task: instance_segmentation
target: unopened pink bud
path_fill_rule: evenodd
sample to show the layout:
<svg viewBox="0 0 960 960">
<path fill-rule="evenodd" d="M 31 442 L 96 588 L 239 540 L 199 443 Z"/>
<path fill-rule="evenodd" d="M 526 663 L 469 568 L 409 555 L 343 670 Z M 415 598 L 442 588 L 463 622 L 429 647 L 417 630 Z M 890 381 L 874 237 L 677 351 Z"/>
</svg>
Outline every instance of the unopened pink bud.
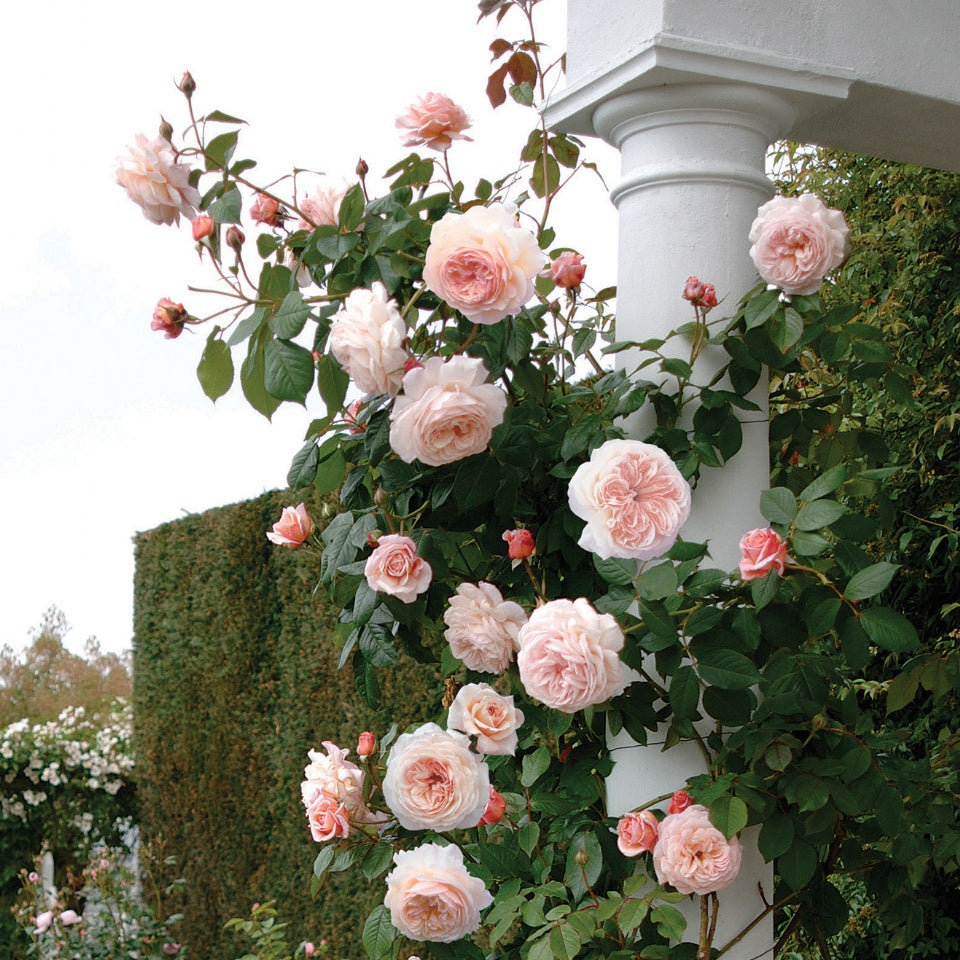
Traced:
<svg viewBox="0 0 960 960">
<path fill-rule="evenodd" d="M 550 274 L 556 285 L 563 288 L 568 289 L 577 287 L 581 284 L 585 274 L 586 268 L 582 255 L 571 251 L 564 251 L 552 263 L 550 267 Z"/>
<path fill-rule="evenodd" d="M 683 298 L 693 303 L 699 301 L 702 296 L 704 291 L 704 287 L 700 282 L 697 276 L 688 276 L 682 295 Z"/>
<path fill-rule="evenodd" d="M 162 298 L 156 306 L 150 328 L 155 331 L 164 331 L 166 339 L 172 339 L 177 338 L 183 330 L 183 326 L 188 315 L 182 304 L 176 303 L 167 298 Z"/>
<path fill-rule="evenodd" d="M 482 816 L 479 822 L 480 825 L 490 825 L 498 822 L 503 818 L 506 808 L 506 802 L 504 798 L 495 788 L 491 786 L 488 801 Z"/>
<path fill-rule="evenodd" d="M 208 214 L 200 214 L 192 220 L 192 233 L 194 241 L 199 241 L 211 235 L 214 228 L 214 221 Z"/>
<path fill-rule="evenodd" d="M 355 172 L 361 180 L 366 176 L 369 171 L 369 166 L 361 157 L 358 161 Z"/>
<path fill-rule="evenodd" d="M 357 754 L 360 759 L 367 759 L 374 753 L 377 743 L 375 735 L 370 731 L 365 731 L 360 734 L 357 750 Z"/>
<path fill-rule="evenodd" d="M 280 204 L 277 200 L 262 193 L 259 193 L 250 211 L 251 218 L 256 222 L 272 226 L 276 225 L 280 219 Z"/>
<path fill-rule="evenodd" d="M 227 231 L 225 241 L 227 246 L 239 253 L 240 249 L 245 241 L 245 235 L 237 226 L 231 226 Z"/>
<path fill-rule="evenodd" d="M 28 881 L 32 884 L 37 884 L 40 880 L 40 875 L 35 871 L 31 871 L 28 875 Z"/>
<path fill-rule="evenodd" d="M 682 789 L 675 792 L 672 797 L 667 810 L 668 814 L 673 814 L 680 813 L 692 804 L 692 799 L 686 790 Z"/>
<path fill-rule="evenodd" d="M 345 411 L 343 416 L 344 422 L 350 425 L 350 433 L 355 435 L 364 433 L 367 425 L 359 423 L 359 416 L 363 405 L 360 400 L 354 400 L 349 405 Z"/>
<path fill-rule="evenodd" d="M 718 304 L 714 285 L 708 283 L 703 285 L 703 292 L 699 300 L 699 304 L 703 309 L 708 310 L 714 307 Z"/>
<path fill-rule="evenodd" d="M 311 957 L 314 953 L 316 949 L 315 945 L 311 941 L 306 941 L 303 946 L 304 948 L 304 953 L 307 958 Z"/>
<path fill-rule="evenodd" d="M 196 83 L 190 72 L 188 71 L 183 73 L 181 78 L 177 85 L 180 90 L 188 99 L 191 98 L 196 89 Z"/>
<path fill-rule="evenodd" d="M 420 361 L 415 358 L 409 358 L 404 365 L 404 373 L 406 374 L 411 370 L 424 367 Z"/>
<path fill-rule="evenodd" d="M 535 551 L 535 541 L 531 531 L 523 528 L 503 531 L 502 538 L 508 545 L 508 558 L 513 559 L 525 559 L 531 556 Z"/>
<path fill-rule="evenodd" d="M 376 549 L 379 545 L 379 539 L 377 535 L 373 532 L 369 532 L 366 537 L 366 541 L 368 546 L 372 549 Z"/>
</svg>

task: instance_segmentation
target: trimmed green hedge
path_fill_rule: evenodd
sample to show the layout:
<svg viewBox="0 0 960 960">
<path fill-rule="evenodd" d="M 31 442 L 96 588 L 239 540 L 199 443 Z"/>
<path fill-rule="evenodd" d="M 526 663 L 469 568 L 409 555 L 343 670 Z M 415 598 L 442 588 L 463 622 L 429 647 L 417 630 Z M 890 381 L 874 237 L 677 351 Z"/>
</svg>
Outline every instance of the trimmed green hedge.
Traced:
<svg viewBox="0 0 960 960">
<path fill-rule="evenodd" d="M 383 897 L 382 880 L 368 886 L 358 870 L 340 874 L 313 903 L 308 892 L 317 847 L 310 838 L 298 790 L 309 749 L 328 739 L 354 750 L 359 732 L 368 728 L 380 735 L 395 721 L 402 727 L 435 712 L 444 691 L 437 670 L 408 661 L 382 675 L 382 707 L 370 710 L 356 691 L 351 669 L 337 670 L 338 650 L 332 631 L 337 613 L 322 593 L 313 594 L 319 562 L 319 550 L 278 548 L 264 536 L 285 505 L 298 502 L 301 495 L 274 493 L 172 522 L 136 536 L 134 671 L 135 730 L 143 838 L 174 857 L 187 884 L 183 900 L 165 905 L 185 912 L 180 936 L 194 957 L 225 960 L 235 957 L 233 937 L 222 929 L 227 918 L 248 914 L 251 904 L 274 898 L 294 941 L 328 939 L 333 957 L 363 956 L 359 930 L 372 902 Z M 321 503 L 305 493 L 312 518 L 321 517 Z"/>
</svg>

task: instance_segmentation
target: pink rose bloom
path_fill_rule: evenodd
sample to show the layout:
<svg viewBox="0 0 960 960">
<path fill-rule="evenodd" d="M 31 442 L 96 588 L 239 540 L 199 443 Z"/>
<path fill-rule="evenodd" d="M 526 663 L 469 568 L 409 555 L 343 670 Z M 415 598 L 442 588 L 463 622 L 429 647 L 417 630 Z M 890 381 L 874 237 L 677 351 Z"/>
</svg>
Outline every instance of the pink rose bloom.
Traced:
<svg viewBox="0 0 960 960">
<path fill-rule="evenodd" d="M 364 772 L 346 758 L 350 751 L 337 747 L 333 742 L 325 741 L 323 745 L 326 751 L 326 755 L 314 750 L 308 751 L 309 762 L 304 771 L 305 780 L 301 784 L 301 797 L 305 807 L 309 808 L 316 798 L 318 792 L 344 806 L 348 819 L 354 823 L 378 823 L 385 819 L 384 815 L 370 811 L 363 798 Z"/>
<path fill-rule="evenodd" d="M 709 310 L 718 305 L 715 287 L 713 284 L 707 283 L 703 285 L 703 292 L 699 300 L 699 304 L 703 310 Z"/>
<path fill-rule="evenodd" d="M 475 931 L 480 926 L 480 912 L 494 901 L 485 887 L 483 881 L 470 875 L 465 869 L 462 851 L 457 846 L 428 843 L 412 850 L 398 852 L 394 855 L 395 869 L 386 877 L 387 889 L 384 904 L 390 911 L 392 923 L 401 934 L 414 941 L 451 942 L 462 939 Z"/>
<path fill-rule="evenodd" d="M 587 523 L 578 542 L 580 546 L 602 558 L 633 558 L 644 561 L 661 556 L 672 546 L 689 515 L 691 499 L 690 488 L 667 453 L 657 446 L 633 440 L 609 440 L 593 451 L 588 462 L 580 465 L 569 482 L 568 493 L 570 509 Z"/>
<path fill-rule="evenodd" d="M 214 221 L 208 214 L 200 214 L 192 220 L 192 236 L 195 241 L 199 241 L 211 235 L 214 228 Z"/>
<path fill-rule="evenodd" d="M 60 923 L 67 926 L 76 924 L 82 922 L 82 917 L 72 909 L 69 909 L 62 912 L 59 916 Z"/>
<path fill-rule="evenodd" d="M 307 539 L 314 529 L 314 525 L 306 510 L 304 502 L 294 507 L 290 506 L 283 509 L 281 517 L 266 534 L 267 538 L 274 544 L 295 548 L 301 546 Z"/>
<path fill-rule="evenodd" d="M 513 559 L 526 559 L 535 552 L 535 541 L 532 532 L 527 529 L 517 529 L 504 531 L 502 538 L 508 545 L 508 558 Z"/>
<path fill-rule="evenodd" d="M 250 215 L 253 221 L 271 226 L 277 225 L 279 221 L 279 211 L 280 205 L 279 201 L 262 193 L 258 193 L 253 205 L 250 209 Z"/>
<path fill-rule="evenodd" d="M 306 811 L 312 838 L 317 842 L 324 842 L 337 838 L 345 838 L 350 835 L 349 816 L 346 807 L 335 798 L 324 793 L 322 789 L 317 789 L 312 799 L 306 805 Z"/>
<path fill-rule="evenodd" d="M 841 211 L 826 207 L 816 195 L 807 194 L 797 197 L 776 197 L 760 207 L 749 232 L 750 254 L 762 278 L 769 284 L 779 287 L 787 294 L 809 295 L 820 289 L 824 276 L 843 262 L 848 254 L 849 230 Z"/>
<path fill-rule="evenodd" d="M 486 683 L 476 684 L 467 684 L 460 688 L 449 710 L 447 726 L 476 737 L 476 748 L 479 753 L 487 755 L 515 755 L 518 740 L 517 731 L 525 716 L 515 707 L 513 696 L 502 696 Z"/>
<path fill-rule="evenodd" d="M 626 857 L 634 857 L 646 852 L 652 851 L 657 841 L 659 829 L 659 822 L 655 814 L 647 809 L 642 811 L 628 813 L 621 818 L 617 826 L 617 846 Z"/>
<path fill-rule="evenodd" d="M 504 816 L 506 809 L 506 802 L 504 798 L 495 788 L 491 786 L 489 797 L 486 807 L 480 821 L 480 825 L 490 825 L 499 822 Z"/>
<path fill-rule="evenodd" d="M 125 189 L 129 197 L 141 207 L 146 218 L 156 224 L 179 224 L 180 214 L 192 219 L 200 202 L 200 193 L 189 184 L 189 168 L 179 163 L 169 142 L 161 138 L 150 141 L 142 134 L 137 134 L 136 145 L 129 147 L 127 156 L 119 158 L 119 165 L 116 171 L 116 182 Z"/>
<path fill-rule="evenodd" d="M 682 295 L 683 298 L 695 304 L 698 303 L 704 292 L 704 286 L 696 275 L 690 275 L 687 279 Z"/>
<path fill-rule="evenodd" d="M 395 396 L 399 393 L 408 356 L 403 344 L 406 334 L 406 328 L 395 301 L 388 298 L 384 285 L 376 280 L 370 289 L 356 289 L 351 292 L 333 318 L 329 338 L 330 351 L 363 393 L 378 393 Z"/>
<path fill-rule="evenodd" d="M 499 674 L 507 669 L 519 647 L 518 640 L 520 628 L 528 621 L 523 608 L 513 601 L 505 601 L 497 588 L 485 581 L 478 584 L 461 583 L 443 616 L 447 628 L 444 634 L 453 654 L 472 670 Z"/>
<path fill-rule="evenodd" d="M 693 802 L 686 790 L 682 789 L 675 792 L 671 799 L 667 810 L 668 814 L 674 814 L 679 813 L 691 806 Z"/>
<path fill-rule="evenodd" d="M 449 464 L 484 451 L 489 444 L 493 429 L 502 422 L 507 404 L 506 394 L 498 387 L 486 382 L 487 370 L 481 359 L 457 355 L 449 358 L 431 357 L 420 367 L 409 370 L 403 377 L 403 394 L 398 397 L 391 412 L 390 446 L 404 462 L 420 461 L 431 466 Z"/>
<path fill-rule="evenodd" d="M 621 662 L 618 655 L 624 644 L 624 636 L 613 615 L 598 613 L 584 597 L 574 601 L 558 599 L 536 608 L 519 634 L 520 649 L 517 658 L 521 682 L 528 695 L 557 710 L 570 713 L 604 702 L 620 690 L 624 682 Z"/>
<path fill-rule="evenodd" d="M 653 851 L 653 859 L 658 883 L 671 885 L 681 893 L 704 895 L 721 889 L 731 883 L 739 873 L 743 846 L 736 837 L 728 841 L 722 832 L 710 823 L 708 810 L 700 804 L 693 804 L 680 813 L 668 815 L 660 824 L 659 837 Z"/>
<path fill-rule="evenodd" d="M 300 218 L 298 224 L 300 229 L 311 231 L 317 226 L 325 225 L 338 226 L 340 206 L 343 198 L 350 186 L 344 182 L 324 181 L 316 190 L 301 201 L 299 205 L 301 211 L 307 219 Z"/>
<path fill-rule="evenodd" d="M 408 107 L 404 113 L 397 117 L 395 125 L 398 129 L 410 131 L 403 136 L 403 146 L 410 147 L 425 145 L 433 150 L 446 151 L 456 139 L 471 140 L 461 132 L 471 126 L 470 121 L 464 110 L 444 94 L 430 92 Z"/>
<path fill-rule="evenodd" d="M 304 953 L 307 958 L 311 957 L 314 953 L 316 949 L 315 945 L 311 941 L 306 941 L 303 945 Z"/>
<path fill-rule="evenodd" d="M 53 921 L 53 913 L 50 909 L 37 915 L 35 922 L 36 926 L 34 933 L 38 935 L 47 930 L 51 925 Z"/>
<path fill-rule="evenodd" d="M 772 528 L 760 528 L 749 531 L 741 539 L 739 545 L 741 556 L 739 570 L 742 578 L 747 581 L 763 577 L 774 569 L 779 576 L 783 576 L 787 554 L 787 543 Z"/>
<path fill-rule="evenodd" d="M 428 563 L 416 554 L 416 543 L 410 537 L 394 534 L 379 537 L 378 545 L 367 560 L 364 571 L 368 584 L 372 589 L 396 597 L 405 603 L 411 603 L 429 588 L 432 577 L 432 569 Z"/>
<path fill-rule="evenodd" d="M 423 273 L 424 283 L 431 291 L 474 323 L 493 324 L 518 311 L 534 295 L 534 279 L 545 261 L 534 234 L 518 225 L 513 207 L 494 205 L 489 207 L 476 206 L 463 213 L 448 213 L 432 227 Z"/>
<path fill-rule="evenodd" d="M 183 327 L 188 314 L 182 304 L 176 303 L 167 298 L 161 298 L 156 306 L 151 323 L 151 329 L 155 331 L 164 331 L 166 339 L 175 339 L 182 333 Z"/>
<path fill-rule="evenodd" d="M 411 830 L 429 829 L 438 831 L 476 827 L 484 812 L 489 796 L 489 771 L 479 755 L 471 751 L 469 738 L 463 733 L 443 730 L 435 723 L 426 723 L 412 732 L 400 736 L 391 749 L 382 786 L 385 801 L 402 827 Z"/>
<path fill-rule="evenodd" d="M 32 884 L 39 883 L 40 879 L 40 875 L 35 871 L 31 871 L 28 875 L 28 881 Z"/>
<path fill-rule="evenodd" d="M 582 255 L 571 251 L 564 251 L 550 264 L 550 275 L 556 285 L 562 288 L 569 289 L 577 287 L 581 284 L 585 274 L 586 268 Z"/>
</svg>

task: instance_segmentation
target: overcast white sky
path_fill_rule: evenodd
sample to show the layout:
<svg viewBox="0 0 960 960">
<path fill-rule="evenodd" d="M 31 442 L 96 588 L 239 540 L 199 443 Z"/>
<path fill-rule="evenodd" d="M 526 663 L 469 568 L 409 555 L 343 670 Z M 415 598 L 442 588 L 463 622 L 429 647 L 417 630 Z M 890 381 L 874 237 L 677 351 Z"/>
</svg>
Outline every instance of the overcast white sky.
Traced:
<svg viewBox="0 0 960 960">
<path fill-rule="evenodd" d="M 405 154 L 392 121 L 410 102 L 430 89 L 448 94 L 472 116 L 474 144 L 457 144 L 450 159 L 467 184 L 508 171 L 522 145 L 532 117 L 511 102 L 494 114 L 483 95 L 494 23 L 477 24 L 473 0 L 331 0 L 213 3 L 208 0 L 170 0 L 155 10 L 134 9 L 116 0 L 11 4 L 4 14 L 7 49 L 0 65 L 5 137 L 0 161 L 3 195 L 0 404 L 0 495 L 5 543 L 0 562 L 0 642 L 22 647 L 47 606 L 59 605 L 74 628 L 68 642 L 78 651 L 90 634 L 116 652 L 132 644 L 132 535 L 180 516 L 284 486 L 286 470 L 315 411 L 285 404 L 270 423 L 244 405 L 238 389 L 214 405 L 202 395 L 194 374 L 205 334 L 168 341 L 148 327 L 156 300 L 166 295 L 199 314 L 205 311 L 186 284 L 210 285 L 211 276 L 198 267 L 187 221 L 178 228 L 152 225 L 114 182 L 116 158 L 139 131 L 154 136 L 161 112 L 181 131 L 187 117 L 173 79 L 189 68 L 199 84 L 194 103 L 203 112 L 218 108 L 248 120 L 237 155 L 261 160 L 257 173 L 267 183 L 295 165 L 349 178 L 361 154 L 377 175 Z M 588 256 L 588 281 L 599 287 L 615 281 L 615 216 L 602 185 L 587 177 L 556 209 L 557 243 L 578 248 Z M 563 41 L 564 0 L 545 0 L 540 17 L 543 37 L 559 49 Z M 594 150 L 608 179 L 616 170 L 611 150 Z M 503 25 L 502 36 L 520 36 L 512 15 Z"/>
</svg>

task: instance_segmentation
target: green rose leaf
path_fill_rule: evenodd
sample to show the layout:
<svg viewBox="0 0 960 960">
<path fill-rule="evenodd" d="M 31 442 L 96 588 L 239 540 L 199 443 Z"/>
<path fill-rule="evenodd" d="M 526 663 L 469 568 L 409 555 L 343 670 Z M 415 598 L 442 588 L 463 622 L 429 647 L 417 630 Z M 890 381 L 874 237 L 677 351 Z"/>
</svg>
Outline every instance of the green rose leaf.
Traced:
<svg viewBox="0 0 960 960">
<path fill-rule="evenodd" d="M 815 531 L 827 526 L 848 512 L 848 507 L 833 500 L 817 500 L 802 507 L 796 515 L 796 524 L 798 529 L 804 531 Z"/>
<path fill-rule="evenodd" d="M 298 335 L 302 330 L 310 313 L 310 306 L 305 303 L 299 291 L 292 291 L 287 294 L 270 319 L 269 324 L 272 331 L 278 338 L 288 340 Z"/>
<path fill-rule="evenodd" d="M 815 872 L 817 863 L 817 855 L 815 849 L 809 844 L 801 840 L 797 840 L 782 853 L 777 860 L 776 869 L 784 881 L 794 890 L 798 890 L 805 886 Z"/>
<path fill-rule="evenodd" d="M 746 826 L 748 818 L 748 812 L 746 804 L 740 798 L 724 794 L 711 803 L 709 810 L 710 822 L 729 839 L 739 832 Z"/>
<path fill-rule="evenodd" d="M 197 369 L 197 375 L 203 391 L 213 402 L 229 390 L 234 378 L 234 369 L 230 350 L 226 343 L 217 337 L 221 330 L 215 326 L 208 339 Z"/>
<path fill-rule="evenodd" d="M 310 351 L 292 342 L 281 340 L 270 340 L 264 350 L 264 359 L 265 367 L 264 382 L 266 391 L 278 400 L 287 400 L 303 403 L 313 383 L 314 365 Z"/>
<path fill-rule="evenodd" d="M 799 495 L 799 499 L 808 503 L 818 499 L 836 490 L 842 485 L 846 478 L 848 470 L 846 464 L 840 464 L 828 470 L 805 487 Z"/>
<path fill-rule="evenodd" d="M 732 650 L 725 649 L 706 650 L 698 657 L 698 666 L 701 677 L 708 683 L 729 690 L 745 689 L 759 682 L 761 676 L 754 664 L 745 656 Z"/>
<path fill-rule="evenodd" d="M 873 607 L 863 611 L 859 621 L 870 640 L 880 648 L 893 652 L 903 652 L 915 649 L 920 644 L 916 630 L 910 621 L 892 609 L 884 607 Z"/>
<path fill-rule="evenodd" d="M 306 443 L 297 453 L 294 457 L 287 475 L 287 484 L 291 489 L 296 489 L 310 485 L 314 481 L 319 461 L 319 450 L 315 442 L 311 440 Z"/>
<path fill-rule="evenodd" d="M 792 846 L 795 833 L 793 822 L 790 818 L 774 811 L 764 822 L 761 827 L 758 838 L 758 847 L 765 860 L 768 862 L 778 857 L 782 857 Z"/>
<path fill-rule="evenodd" d="M 878 562 L 867 567 L 855 574 L 848 583 L 844 591 L 845 596 L 851 600 L 863 600 L 872 597 L 881 592 L 887 587 L 901 565 L 884 562 Z"/>
<path fill-rule="evenodd" d="M 373 909 L 364 924 L 362 935 L 362 942 L 370 960 L 378 960 L 390 953 L 397 933 L 390 920 L 390 911 L 382 904 Z"/>
<path fill-rule="evenodd" d="M 773 523 L 788 525 L 792 523 L 797 513 L 797 500 L 793 493 L 785 487 L 776 487 L 762 492 L 760 499 L 760 510 L 764 517 Z"/>
<path fill-rule="evenodd" d="M 692 720 L 697 717 L 701 688 L 694 670 L 689 666 L 682 666 L 674 675 L 670 683 L 669 696 L 670 707 L 677 719 Z"/>
</svg>

